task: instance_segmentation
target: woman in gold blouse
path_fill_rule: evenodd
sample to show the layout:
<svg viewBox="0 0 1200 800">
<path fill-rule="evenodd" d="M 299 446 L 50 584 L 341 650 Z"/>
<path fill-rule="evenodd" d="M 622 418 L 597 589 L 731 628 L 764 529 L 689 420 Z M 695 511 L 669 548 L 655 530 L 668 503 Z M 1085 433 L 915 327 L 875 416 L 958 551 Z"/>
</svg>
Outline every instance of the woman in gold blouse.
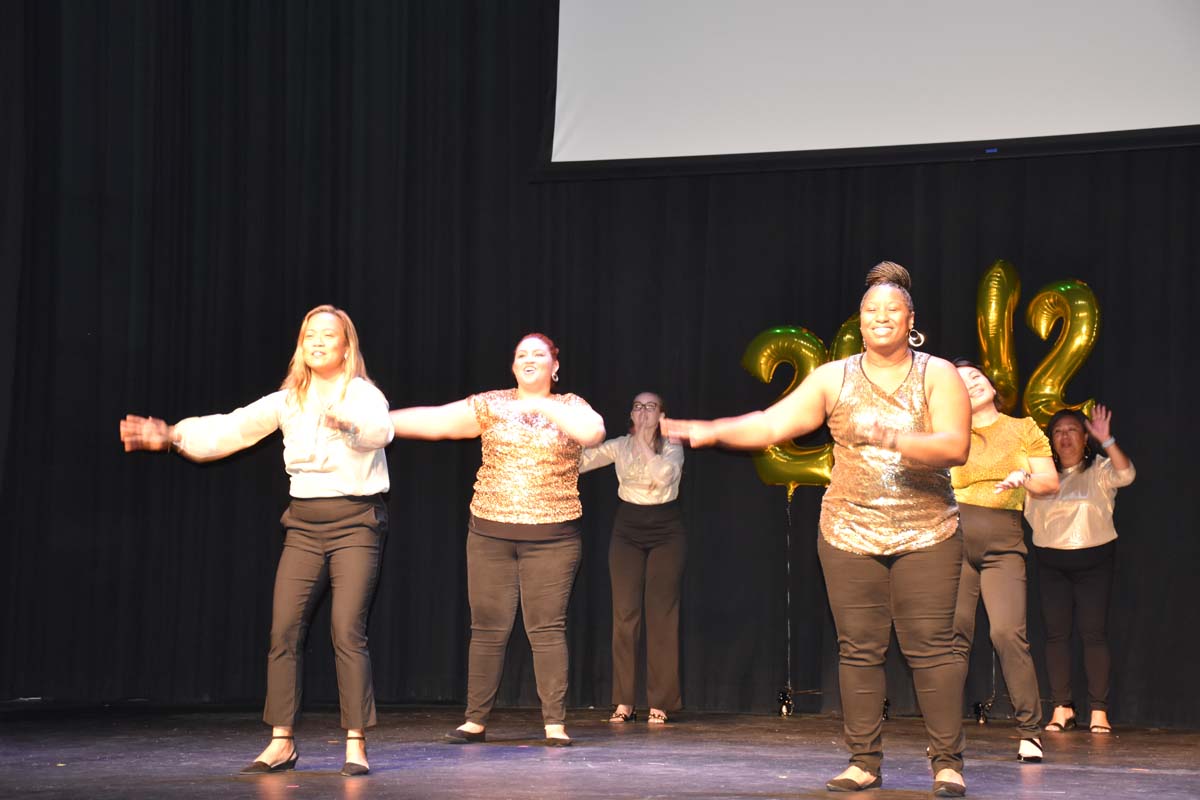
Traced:
<svg viewBox="0 0 1200 800">
<path fill-rule="evenodd" d="M 859 313 L 864 353 L 818 367 L 791 393 L 766 410 L 713 421 L 663 420 L 664 435 L 689 440 L 693 446 L 721 445 L 755 450 L 811 432 L 827 422 L 834 442 L 834 466 L 822 506 L 818 548 L 839 640 L 839 673 L 845 740 L 851 753 L 850 766 L 826 784 L 830 791 L 854 791 L 882 786 L 882 708 L 885 695 L 885 659 L 893 625 L 912 674 L 927 731 L 935 797 L 965 795 L 963 776 L 962 688 L 960 658 L 952 649 L 953 621 L 963 546 L 948 468 L 965 463 L 968 454 L 970 407 L 966 389 L 951 363 L 910 349 L 924 340 L 916 330 L 908 271 L 893 262 L 883 262 L 869 271 Z"/>
<path fill-rule="evenodd" d="M 971 398 L 971 448 L 967 463 L 950 471 L 959 507 L 964 541 L 964 552 L 955 619 L 955 650 L 961 653 L 964 681 L 974 636 L 977 607 L 981 594 L 990 624 L 992 642 L 1000 662 L 1021 737 L 1017 757 L 1022 762 L 1041 762 L 1044 752 L 1039 738 L 1041 714 L 1037 677 L 1026 634 L 1026 550 L 1021 514 L 1026 495 L 1052 494 L 1059 486 L 1048 440 L 1032 418 L 1016 418 L 1000 413 L 997 407 L 995 387 L 974 363 L 962 359 L 954 362 Z"/>
<path fill-rule="evenodd" d="M 546 335 L 532 332 L 518 343 L 511 364 L 517 387 L 480 393 L 446 405 L 392 410 L 391 417 L 396 437 L 424 439 L 481 438 L 483 456 L 474 489 L 466 544 L 468 595 L 471 611 L 466 722 L 444 737 L 447 742 L 459 744 L 484 741 L 486 724 L 499 687 L 506 648 L 520 602 L 526 632 L 533 652 L 536 681 L 542 705 L 546 744 L 557 747 L 572 744 L 564 729 L 568 668 L 566 633 L 567 606 L 581 554 L 578 467 L 582 447 L 600 443 L 604 437 L 603 419 L 581 398 L 573 394 L 553 394 L 550 389 L 558 380 L 558 349 Z"/>
</svg>

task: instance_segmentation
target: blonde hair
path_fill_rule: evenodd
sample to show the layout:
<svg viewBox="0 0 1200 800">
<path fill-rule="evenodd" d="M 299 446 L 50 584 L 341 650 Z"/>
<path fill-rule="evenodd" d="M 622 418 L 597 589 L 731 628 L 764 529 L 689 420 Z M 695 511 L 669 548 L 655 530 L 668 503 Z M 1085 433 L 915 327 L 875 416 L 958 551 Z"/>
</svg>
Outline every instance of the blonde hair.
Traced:
<svg viewBox="0 0 1200 800">
<path fill-rule="evenodd" d="M 342 387 L 341 398 L 344 398 L 347 386 L 353 378 L 360 378 L 370 382 L 359 346 L 358 336 L 352 320 L 345 311 L 328 304 L 322 304 L 308 311 L 301 323 L 294 352 L 290 361 L 287 374 L 280 388 L 288 392 L 287 399 L 302 408 L 312 376 L 311 370 L 304 360 L 303 343 L 310 320 L 315 316 L 322 313 L 332 314 L 340 321 L 347 348 L 342 370 Z"/>
<path fill-rule="evenodd" d="M 865 281 L 867 289 L 863 297 L 877 286 L 888 285 L 899 289 L 904 297 L 910 312 L 914 309 L 912 298 L 909 291 L 911 287 L 911 277 L 907 269 L 897 263 L 889 261 L 883 261 L 876 265 L 868 271 Z"/>
</svg>

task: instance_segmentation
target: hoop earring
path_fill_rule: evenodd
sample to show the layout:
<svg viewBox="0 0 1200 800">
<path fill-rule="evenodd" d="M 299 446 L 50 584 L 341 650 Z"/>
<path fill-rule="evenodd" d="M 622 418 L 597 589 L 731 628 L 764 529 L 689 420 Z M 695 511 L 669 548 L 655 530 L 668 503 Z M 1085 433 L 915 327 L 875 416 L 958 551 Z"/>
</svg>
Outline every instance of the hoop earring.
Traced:
<svg viewBox="0 0 1200 800">
<path fill-rule="evenodd" d="M 552 374 L 552 381 L 556 383 L 559 381 L 559 376 L 557 372 L 557 371 L 553 373 Z"/>
<path fill-rule="evenodd" d="M 926 338 L 924 334 L 914 328 L 909 331 L 907 339 L 911 347 L 916 348 L 920 348 L 925 342 Z"/>
</svg>

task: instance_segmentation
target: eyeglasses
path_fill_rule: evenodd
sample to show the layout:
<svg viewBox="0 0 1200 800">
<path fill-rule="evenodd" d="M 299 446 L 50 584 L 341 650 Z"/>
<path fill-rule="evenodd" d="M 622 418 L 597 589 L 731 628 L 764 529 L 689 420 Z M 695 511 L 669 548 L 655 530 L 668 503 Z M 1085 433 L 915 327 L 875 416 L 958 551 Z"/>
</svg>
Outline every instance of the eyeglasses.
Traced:
<svg viewBox="0 0 1200 800">
<path fill-rule="evenodd" d="M 653 402 L 644 403 L 638 402 L 634 402 L 632 408 L 633 412 L 640 411 L 648 411 L 653 412 L 659 409 L 659 403 Z"/>
</svg>

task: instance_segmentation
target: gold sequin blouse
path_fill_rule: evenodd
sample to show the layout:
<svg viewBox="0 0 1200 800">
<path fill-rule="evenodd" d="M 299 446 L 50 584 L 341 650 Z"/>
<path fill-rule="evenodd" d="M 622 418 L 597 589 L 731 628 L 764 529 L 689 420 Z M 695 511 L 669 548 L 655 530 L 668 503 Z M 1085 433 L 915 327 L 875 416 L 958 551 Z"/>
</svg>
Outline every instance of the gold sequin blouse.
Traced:
<svg viewBox="0 0 1200 800">
<path fill-rule="evenodd" d="M 472 395 L 470 400 L 481 430 L 482 458 L 470 507 L 472 514 L 482 519 L 511 524 L 543 524 L 569 521 L 581 517 L 582 509 L 578 493 L 578 468 L 582 446 L 541 414 L 513 412 L 510 407 L 517 397 L 516 389 L 493 391 Z M 551 394 L 550 400 L 568 405 L 587 406 L 586 401 L 573 394 Z"/>
<path fill-rule="evenodd" d="M 1002 414 L 994 423 L 978 429 L 972 427 L 970 453 L 966 464 L 951 469 L 951 478 L 957 502 L 976 506 L 1020 511 L 1024 507 L 1025 491 L 1023 487 L 996 493 L 995 486 L 1015 470 L 1030 471 L 1029 457 L 1052 457 L 1052 452 L 1048 439 L 1031 417 L 1016 418 Z"/>
<path fill-rule="evenodd" d="M 952 537 L 958 528 L 958 511 L 951 486 L 949 470 L 910 460 L 895 451 L 853 442 L 853 432 L 877 422 L 887 428 L 903 432 L 929 432 L 932 424 L 923 385 L 929 354 L 914 352 L 908 376 L 890 395 L 870 381 L 862 371 L 861 354 L 845 359 L 843 382 L 837 402 L 827 421 L 834 443 L 834 460 L 830 484 L 823 499 L 819 530 L 827 543 L 839 549 L 862 555 L 888 555 L 926 548 Z"/>
</svg>

